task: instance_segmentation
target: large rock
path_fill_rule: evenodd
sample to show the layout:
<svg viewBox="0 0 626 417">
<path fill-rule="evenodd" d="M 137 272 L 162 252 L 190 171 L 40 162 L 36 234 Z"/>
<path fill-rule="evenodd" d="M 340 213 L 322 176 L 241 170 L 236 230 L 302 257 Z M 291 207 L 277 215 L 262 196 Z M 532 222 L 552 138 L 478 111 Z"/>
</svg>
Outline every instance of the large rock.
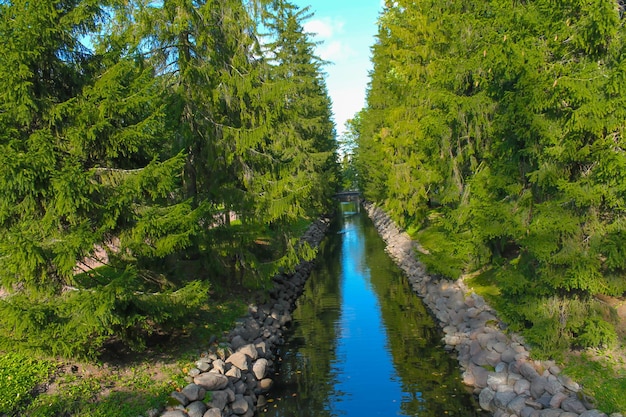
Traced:
<svg viewBox="0 0 626 417">
<path fill-rule="evenodd" d="M 248 344 L 238 349 L 238 352 L 245 354 L 253 360 L 256 360 L 258 356 L 258 352 L 255 345 L 253 344 Z"/>
<path fill-rule="evenodd" d="M 514 390 L 517 394 L 530 393 L 530 388 L 531 384 L 528 380 L 524 379 L 519 379 L 514 385 Z"/>
<path fill-rule="evenodd" d="M 241 347 L 247 344 L 247 342 L 241 335 L 237 335 L 232 338 L 231 342 L 232 349 L 236 351 L 237 350 Z"/>
<path fill-rule="evenodd" d="M 530 392 L 532 396 L 536 399 L 540 398 L 546 391 L 546 389 L 547 381 L 545 377 L 536 377 L 531 381 Z"/>
<path fill-rule="evenodd" d="M 206 389 L 194 383 L 193 383 L 184 387 L 181 391 L 184 396 L 190 401 L 188 402 L 200 401 L 204 399 L 206 393 Z"/>
<path fill-rule="evenodd" d="M 266 392 L 270 390 L 273 384 L 273 380 L 269 378 L 262 378 L 258 383 L 258 388 L 259 392 Z"/>
<path fill-rule="evenodd" d="M 189 399 L 183 394 L 181 392 L 175 391 L 170 394 L 170 397 L 174 398 L 179 403 L 184 406 L 185 406 L 189 403 Z"/>
<path fill-rule="evenodd" d="M 521 411 L 519 415 L 522 417 L 532 417 L 533 415 L 534 414 L 539 412 L 536 409 L 529 406 L 525 406 Z"/>
<path fill-rule="evenodd" d="M 563 392 L 564 388 L 564 387 L 553 375 L 549 377 L 545 387 L 546 391 L 553 395 Z"/>
<path fill-rule="evenodd" d="M 510 363 L 514 361 L 517 354 L 512 348 L 508 348 L 503 352 L 501 354 L 501 360 L 506 363 Z"/>
<path fill-rule="evenodd" d="M 512 392 L 497 392 L 494 397 L 493 402 L 494 406 L 502 410 L 505 410 L 510 402 L 517 397 L 517 394 L 511 391 Z"/>
<path fill-rule="evenodd" d="M 561 413 L 562 415 L 562 410 L 558 409 L 544 409 L 539 412 L 540 417 L 560 417 Z"/>
<path fill-rule="evenodd" d="M 580 385 L 569 377 L 565 375 L 561 374 L 558 376 L 558 380 L 564 387 L 573 392 L 578 392 L 580 389 Z"/>
<path fill-rule="evenodd" d="M 568 397 L 561 402 L 560 406 L 564 411 L 568 412 L 572 412 L 577 414 L 581 414 L 588 410 L 581 401 L 576 398 L 572 397 Z"/>
<path fill-rule="evenodd" d="M 236 380 L 241 378 L 242 372 L 238 367 L 234 366 L 226 372 L 226 376 Z"/>
<path fill-rule="evenodd" d="M 580 414 L 580 417 L 606 417 L 608 416 L 604 413 L 596 409 L 591 409 L 593 410 L 584 411 L 586 412 Z"/>
<path fill-rule="evenodd" d="M 225 391 L 213 391 L 211 394 L 211 401 L 207 404 L 211 408 L 216 408 L 220 410 L 223 410 L 229 402 L 229 394 Z"/>
<path fill-rule="evenodd" d="M 484 368 L 480 366 L 474 364 L 470 364 L 469 370 L 472 374 L 474 378 L 475 382 L 475 386 L 479 388 L 483 388 L 487 387 L 488 375 L 489 375 L 488 371 Z"/>
<path fill-rule="evenodd" d="M 248 371 L 248 364 L 249 356 L 242 352 L 239 351 L 234 353 L 227 358 L 225 362 L 229 365 L 229 363 L 238 368 L 242 371 Z M 256 353 L 256 348 L 255 351 Z"/>
<path fill-rule="evenodd" d="M 252 370 L 256 378 L 256 379 L 261 380 L 266 376 L 267 369 L 268 367 L 268 363 L 267 359 L 263 358 L 259 358 L 261 359 L 256 360 L 253 365 Z"/>
<path fill-rule="evenodd" d="M 189 417 L 203 417 L 203 416 L 207 410 L 207 406 L 201 401 L 195 401 L 186 406 L 186 410 Z"/>
<path fill-rule="evenodd" d="M 213 371 L 217 373 L 224 374 L 225 372 L 225 363 L 222 359 L 218 359 L 214 361 L 213 361 L 212 365 L 213 367 Z"/>
<path fill-rule="evenodd" d="M 247 413 L 250 408 L 250 406 L 247 400 L 241 395 L 237 395 L 235 401 L 232 403 L 231 408 L 234 414 L 241 415 Z"/>
<path fill-rule="evenodd" d="M 226 376 L 216 373 L 210 372 L 206 372 L 194 377 L 194 383 L 202 387 L 208 391 L 215 391 L 224 389 L 228 384 L 229 380 Z"/>
<path fill-rule="evenodd" d="M 528 362 L 523 362 L 519 367 L 519 373 L 525 377 L 527 379 L 532 382 L 535 378 L 539 377 L 538 373 L 533 366 L 533 365 Z"/>
<path fill-rule="evenodd" d="M 493 402 L 496 393 L 494 391 L 489 388 L 485 388 L 480 392 L 479 397 L 479 404 L 482 409 L 488 411 L 494 411 Z"/>
<path fill-rule="evenodd" d="M 201 372 L 206 372 L 210 370 L 211 368 L 212 367 L 210 362 L 206 360 L 201 360 L 196 362 L 196 368 Z"/>
<path fill-rule="evenodd" d="M 215 408 L 209 408 L 205 413 L 203 417 L 222 417 L 222 413 L 221 409 Z"/>
<path fill-rule="evenodd" d="M 568 396 L 561 392 L 557 392 L 559 393 L 554 394 L 550 402 L 550 407 L 553 408 L 561 408 L 561 405 L 564 400 L 568 398 Z"/>
<path fill-rule="evenodd" d="M 508 382 L 508 378 L 507 374 L 501 373 L 489 373 L 487 379 L 487 383 L 489 387 L 490 388 L 495 391 L 499 391 L 499 387 L 504 385 L 508 385 L 507 382 Z"/>
<path fill-rule="evenodd" d="M 184 411 L 180 410 L 170 410 L 172 411 L 167 411 L 164 413 L 163 413 L 161 417 L 188 417 L 188 416 Z"/>
<path fill-rule="evenodd" d="M 261 341 L 254 344 L 257 351 L 258 356 L 264 358 L 268 358 L 270 353 L 266 342 L 265 341 Z"/>
<path fill-rule="evenodd" d="M 507 411 L 518 416 L 520 416 L 522 411 L 526 406 L 525 401 L 526 401 L 526 397 L 521 395 L 516 397 L 507 404 Z"/>
</svg>

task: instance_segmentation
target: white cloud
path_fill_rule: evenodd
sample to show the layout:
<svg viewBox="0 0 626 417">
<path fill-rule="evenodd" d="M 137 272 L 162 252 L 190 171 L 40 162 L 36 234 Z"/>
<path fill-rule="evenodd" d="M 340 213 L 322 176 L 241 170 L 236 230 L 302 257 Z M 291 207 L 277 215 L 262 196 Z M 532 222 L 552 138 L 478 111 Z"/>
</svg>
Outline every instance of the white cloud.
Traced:
<svg viewBox="0 0 626 417">
<path fill-rule="evenodd" d="M 320 58 L 327 61 L 335 62 L 349 58 L 355 54 L 354 50 L 351 49 L 346 43 L 339 41 L 331 41 L 317 46 L 317 52 Z"/>
<path fill-rule="evenodd" d="M 304 24 L 304 31 L 314 36 L 313 41 L 320 41 L 316 48 L 317 55 L 324 60 L 334 62 L 354 56 L 355 53 L 353 49 L 349 47 L 345 39 L 344 29 L 345 23 L 341 18 L 323 17 L 309 21 Z"/>
<path fill-rule="evenodd" d="M 344 22 L 341 20 L 326 17 L 321 19 L 316 19 L 309 21 L 304 24 L 304 30 L 308 33 L 315 34 L 318 38 L 323 39 L 329 39 L 343 32 Z"/>
</svg>

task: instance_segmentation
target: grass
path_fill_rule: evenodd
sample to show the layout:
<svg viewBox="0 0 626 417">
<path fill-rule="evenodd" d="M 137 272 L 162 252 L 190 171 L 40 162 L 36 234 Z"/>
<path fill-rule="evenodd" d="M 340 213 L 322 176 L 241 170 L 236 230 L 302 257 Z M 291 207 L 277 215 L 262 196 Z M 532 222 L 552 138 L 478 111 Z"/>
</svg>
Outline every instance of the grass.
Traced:
<svg viewBox="0 0 626 417">
<path fill-rule="evenodd" d="M 473 291 L 487 300 L 490 304 L 496 301 L 500 295 L 500 291 L 495 282 L 495 271 L 492 269 L 488 269 L 481 272 L 466 277 L 464 282 L 473 289 Z"/>
<path fill-rule="evenodd" d="M 0 414 L 5 413 L 9 413 L 23 406 L 32 400 L 38 385 L 47 381 L 55 367 L 54 362 L 49 360 L 38 360 L 33 357 L 18 353 L 6 353 L 0 357 Z"/>
<path fill-rule="evenodd" d="M 231 297 L 214 299 L 212 305 L 199 313 L 198 317 L 171 340 L 154 345 L 146 352 L 135 354 L 128 353 L 116 355 L 109 351 L 98 363 L 65 361 L 61 362 L 55 358 L 37 358 L 24 354 L 9 353 L 0 356 L 0 415 L 32 417 L 70 416 L 93 417 L 136 417 L 153 408 L 159 409 L 165 405 L 171 392 L 186 385 L 184 377 L 202 351 L 208 349 L 207 342 L 212 335 L 219 336 L 233 327 L 236 320 L 244 315 L 247 303 L 238 291 L 223 292 Z M 48 390 L 38 395 L 31 395 L 35 386 L 49 386 Z"/>
<path fill-rule="evenodd" d="M 609 414 L 619 412 L 626 415 L 626 361 L 623 349 L 605 350 L 596 350 L 590 349 L 583 352 L 564 352 L 564 372 L 582 385 L 584 394 L 595 399 L 597 408 Z M 500 304 L 504 301 L 500 295 L 500 291 L 496 284 L 494 269 L 488 269 L 482 272 L 466 277 L 464 281 L 474 292 L 484 297 L 489 304 L 498 310 L 505 308 Z"/>
<path fill-rule="evenodd" d="M 149 409 L 162 407 L 172 390 L 181 386 L 183 382 L 181 373 L 177 366 L 169 366 L 165 372 L 161 365 L 158 372 L 164 373 L 165 377 L 155 381 L 153 377 L 154 372 L 151 364 L 146 362 L 130 369 L 119 369 L 109 372 L 102 368 L 96 372 L 81 372 L 71 373 L 60 376 L 56 384 L 55 392 L 38 396 L 28 408 L 24 411 L 24 415 L 35 417 L 42 417 L 66 415 L 97 417 L 138 416 L 144 414 Z"/>
<path fill-rule="evenodd" d="M 626 415 L 626 369 L 626 364 L 623 356 L 609 351 L 597 352 L 591 350 L 580 354 L 569 354 L 565 362 L 564 373 L 571 377 L 584 387 L 583 392 L 595 399 L 597 408 L 609 414 L 619 412 Z"/>
</svg>

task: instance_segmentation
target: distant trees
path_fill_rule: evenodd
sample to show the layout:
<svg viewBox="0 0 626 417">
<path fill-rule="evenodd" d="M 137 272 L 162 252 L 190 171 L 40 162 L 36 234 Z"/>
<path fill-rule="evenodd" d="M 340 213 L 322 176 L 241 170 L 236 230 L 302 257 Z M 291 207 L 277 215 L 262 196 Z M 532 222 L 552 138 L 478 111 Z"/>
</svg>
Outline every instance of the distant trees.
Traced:
<svg viewBox="0 0 626 417">
<path fill-rule="evenodd" d="M 617 1 L 541 1 L 527 2 L 493 1 L 445 2 L 426 0 L 389 2 L 380 19 L 378 40 L 374 47 L 374 69 L 358 135 L 356 163 L 367 197 L 380 202 L 404 225 L 419 229 L 419 239 L 430 254 L 421 256 L 433 272 L 456 278 L 491 264 L 489 274 L 513 307 L 503 312 L 515 328 L 527 328 L 528 339 L 548 353 L 560 345 L 598 345 L 612 342 L 616 334 L 601 318 L 609 318 L 602 306 L 592 300 L 596 294 L 623 295 L 626 290 L 625 192 L 624 116 L 624 49 L 621 7 Z"/>
<path fill-rule="evenodd" d="M 0 280 L 4 295 L 0 300 L 0 349 L 32 347 L 57 354 L 94 356 L 111 337 L 141 349 L 142 335 L 175 325 L 208 301 L 208 288 L 225 278 L 262 285 L 278 268 L 289 268 L 308 251 L 295 245 L 302 223 L 326 210 L 337 180 L 333 125 L 320 63 L 297 19 L 304 16 L 288 3 L 225 1 L 164 1 L 161 6 L 149 1 L 84 0 L 26 1 L 0 1 L 0 188 Z M 107 249 L 108 266 L 77 275 L 76 265 L 98 247 Z M 260 37 L 258 27 L 272 10 L 274 26 L 268 36 Z M 280 48 L 299 47 L 296 55 L 280 54 Z M 278 45 L 288 37 L 294 45 Z M 296 73 L 297 64 L 307 69 Z"/>
</svg>

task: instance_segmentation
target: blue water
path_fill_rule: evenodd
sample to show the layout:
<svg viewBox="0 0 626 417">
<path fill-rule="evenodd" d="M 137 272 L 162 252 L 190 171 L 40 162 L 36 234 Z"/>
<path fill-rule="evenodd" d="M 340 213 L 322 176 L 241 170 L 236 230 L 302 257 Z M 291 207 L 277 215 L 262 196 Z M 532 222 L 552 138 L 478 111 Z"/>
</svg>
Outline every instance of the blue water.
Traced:
<svg viewBox="0 0 626 417">
<path fill-rule="evenodd" d="M 365 248 L 363 236 L 355 217 L 351 215 L 344 223 L 341 251 L 341 264 L 340 289 L 342 296 L 341 313 L 337 326 L 338 330 L 337 361 L 333 364 L 332 371 L 336 376 L 337 382 L 335 386 L 336 394 L 329 406 L 334 415 L 349 415 L 348 410 L 360 413 L 366 412 L 370 416 L 398 415 L 402 390 L 401 383 L 395 371 L 382 320 L 380 307 L 370 281 L 370 271 L 365 262 Z M 384 381 L 385 390 L 377 389 L 372 385 L 381 386 Z M 372 395 L 375 388 L 377 395 Z"/>
<path fill-rule="evenodd" d="M 384 251 L 384 245 L 369 220 L 363 214 L 349 213 L 339 219 L 321 248 L 316 266 L 294 311 L 294 321 L 285 345 L 280 353 L 274 387 L 268 396 L 268 404 L 258 415 L 266 417 L 401 416 L 479 416 L 478 405 L 462 384 L 456 361 L 444 352 L 439 331 L 418 297 L 412 293 L 404 277 Z"/>
</svg>

